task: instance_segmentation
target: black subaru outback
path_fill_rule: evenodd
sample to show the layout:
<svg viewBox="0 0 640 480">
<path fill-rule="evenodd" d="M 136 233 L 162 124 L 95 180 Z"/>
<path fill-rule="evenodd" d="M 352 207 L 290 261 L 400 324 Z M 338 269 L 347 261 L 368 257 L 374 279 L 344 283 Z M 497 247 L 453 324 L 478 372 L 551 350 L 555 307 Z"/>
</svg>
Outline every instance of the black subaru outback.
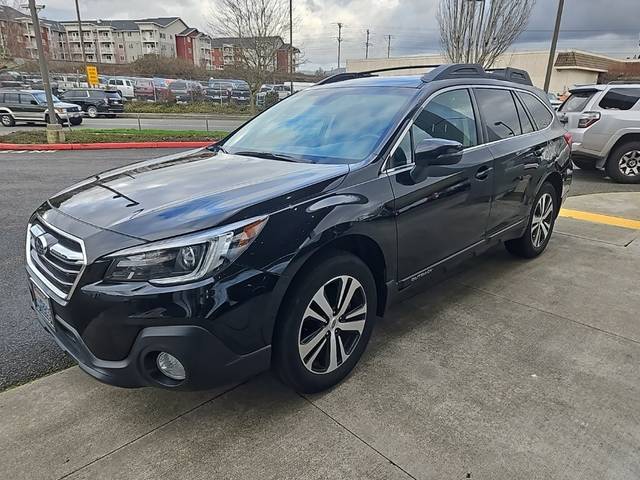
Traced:
<svg viewBox="0 0 640 480">
<path fill-rule="evenodd" d="M 389 305 L 413 289 L 442 277 L 453 265 L 500 242 L 517 256 L 532 258 L 542 253 L 550 240 L 558 210 L 571 181 L 570 141 L 542 91 L 533 87 L 526 72 L 510 69 L 488 72 L 475 65 L 443 65 L 422 76 L 376 76 L 374 72 L 340 74 L 280 102 L 211 147 L 147 161 L 95 175 L 47 200 L 28 221 L 26 260 L 34 307 L 42 325 L 87 373 L 104 382 L 124 387 L 153 386 L 174 389 L 199 389 L 237 380 L 273 366 L 285 381 L 304 393 L 322 390 L 339 382 L 352 370 L 366 348 L 375 323 Z"/>
</svg>

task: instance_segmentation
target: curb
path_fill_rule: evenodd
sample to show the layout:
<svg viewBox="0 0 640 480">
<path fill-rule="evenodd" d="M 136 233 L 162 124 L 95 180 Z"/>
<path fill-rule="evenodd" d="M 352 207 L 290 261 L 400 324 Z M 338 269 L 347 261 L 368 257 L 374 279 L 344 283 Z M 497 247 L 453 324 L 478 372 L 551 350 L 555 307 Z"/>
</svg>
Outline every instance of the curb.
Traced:
<svg viewBox="0 0 640 480">
<path fill-rule="evenodd" d="M 115 149 L 133 149 L 156 148 L 196 148 L 205 147 L 217 143 L 214 141 L 187 141 L 181 142 L 177 141 L 175 142 L 131 142 L 109 143 L 88 143 L 66 144 L 22 144 L 0 143 L 0 150 L 24 150 L 28 151 L 39 150 L 92 150 Z"/>
</svg>

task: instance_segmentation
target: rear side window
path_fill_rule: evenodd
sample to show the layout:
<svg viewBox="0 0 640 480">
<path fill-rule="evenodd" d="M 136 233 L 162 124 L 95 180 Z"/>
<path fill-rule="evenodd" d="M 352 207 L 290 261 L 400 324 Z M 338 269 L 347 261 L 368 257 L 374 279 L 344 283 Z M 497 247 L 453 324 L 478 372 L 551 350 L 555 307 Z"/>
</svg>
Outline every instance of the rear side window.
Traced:
<svg viewBox="0 0 640 480">
<path fill-rule="evenodd" d="M 568 113 L 575 112 L 582 112 L 591 98 L 592 98 L 595 93 L 594 91 L 578 91 L 572 93 L 566 101 L 560 106 L 559 111 Z"/>
<path fill-rule="evenodd" d="M 531 94 L 520 92 L 519 94 L 539 131 L 549 126 L 553 120 L 553 115 L 538 98 Z"/>
<path fill-rule="evenodd" d="M 413 126 L 413 143 L 417 146 L 424 138 L 438 138 L 456 141 L 467 147 L 477 145 L 477 134 L 475 117 L 471 100 L 468 90 L 462 89 L 443 93 L 437 96 L 429 102 L 419 115 Z"/>
<path fill-rule="evenodd" d="M 521 134 L 522 132 L 514 98 L 509 90 L 497 89 L 483 89 L 475 89 L 476 96 L 481 114 L 487 130 L 488 138 L 488 142 L 514 137 Z"/>
<path fill-rule="evenodd" d="M 534 131 L 535 129 L 520 100 L 516 98 L 516 105 L 518 116 L 520 121 L 521 129 L 523 134 L 529 133 Z"/>
<path fill-rule="evenodd" d="M 605 109 L 628 110 L 634 107 L 640 99 L 640 89 L 636 88 L 613 88 L 607 92 L 599 104 L 601 108 Z"/>
<path fill-rule="evenodd" d="M 7 103 L 19 103 L 19 95 L 16 93 L 6 93 L 4 97 L 4 102 Z"/>
<path fill-rule="evenodd" d="M 103 99 L 107 96 L 106 95 L 104 91 L 89 91 L 89 96 L 92 98 L 98 98 Z"/>
</svg>

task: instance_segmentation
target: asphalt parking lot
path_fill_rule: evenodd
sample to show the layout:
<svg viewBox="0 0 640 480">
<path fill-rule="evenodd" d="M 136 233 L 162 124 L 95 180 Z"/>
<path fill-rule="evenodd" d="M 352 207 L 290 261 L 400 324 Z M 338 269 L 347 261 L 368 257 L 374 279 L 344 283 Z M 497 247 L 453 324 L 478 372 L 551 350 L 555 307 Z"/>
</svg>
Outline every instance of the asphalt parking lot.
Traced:
<svg viewBox="0 0 640 480">
<path fill-rule="evenodd" d="M 623 479 L 640 478 L 640 289 L 640 229 L 562 217 L 545 254 L 534 261 L 518 261 L 499 248 L 466 264 L 445 283 L 427 289 L 395 307 L 377 326 L 371 345 L 353 375 L 333 390 L 314 396 L 298 396 L 267 373 L 245 383 L 210 392 L 180 394 L 149 389 L 123 390 L 98 384 L 74 367 L 0 394 L 0 460 L 7 478 L 190 478 L 257 478 L 501 479 L 528 478 Z M 92 173 L 156 154 L 149 151 L 0 154 L 0 210 L 5 227 L 0 245 L 6 253 L 0 264 L 1 303 L 0 388 L 17 385 L 71 364 L 39 328 L 30 309 L 22 262 L 24 230 L 29 213 L 44 199 L 61 188 Z M 618 186 L 598 174 L 576 170 L 568 209 L 635 221 L 640 221 L 640 186 Z"/>
</svg>

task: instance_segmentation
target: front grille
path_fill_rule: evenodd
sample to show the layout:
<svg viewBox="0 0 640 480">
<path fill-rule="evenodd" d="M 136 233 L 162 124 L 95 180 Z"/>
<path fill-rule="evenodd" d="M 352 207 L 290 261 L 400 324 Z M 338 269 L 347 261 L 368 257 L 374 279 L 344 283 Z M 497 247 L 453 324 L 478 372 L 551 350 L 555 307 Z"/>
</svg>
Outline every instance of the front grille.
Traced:
<svg viewBox="0 0 640 480">
<path fill-rule="evenodd" d="M 37 221 L 29 226 L 27 237 L 27 262 L 32 271 L 57 295 L 63 300 L 67 300 L 71 295 L 76 284 L 85 266 L 85 258 L 81 242 L 71 236 L 49 226 L 42 222 Z"/>
<path fill-rule="evenodd" d="M 79 107 L 69 107 L 68 109 L 67 107 L 67 112 L 73 113 L 78 112 L 80 111 Z"/>
</svg>

